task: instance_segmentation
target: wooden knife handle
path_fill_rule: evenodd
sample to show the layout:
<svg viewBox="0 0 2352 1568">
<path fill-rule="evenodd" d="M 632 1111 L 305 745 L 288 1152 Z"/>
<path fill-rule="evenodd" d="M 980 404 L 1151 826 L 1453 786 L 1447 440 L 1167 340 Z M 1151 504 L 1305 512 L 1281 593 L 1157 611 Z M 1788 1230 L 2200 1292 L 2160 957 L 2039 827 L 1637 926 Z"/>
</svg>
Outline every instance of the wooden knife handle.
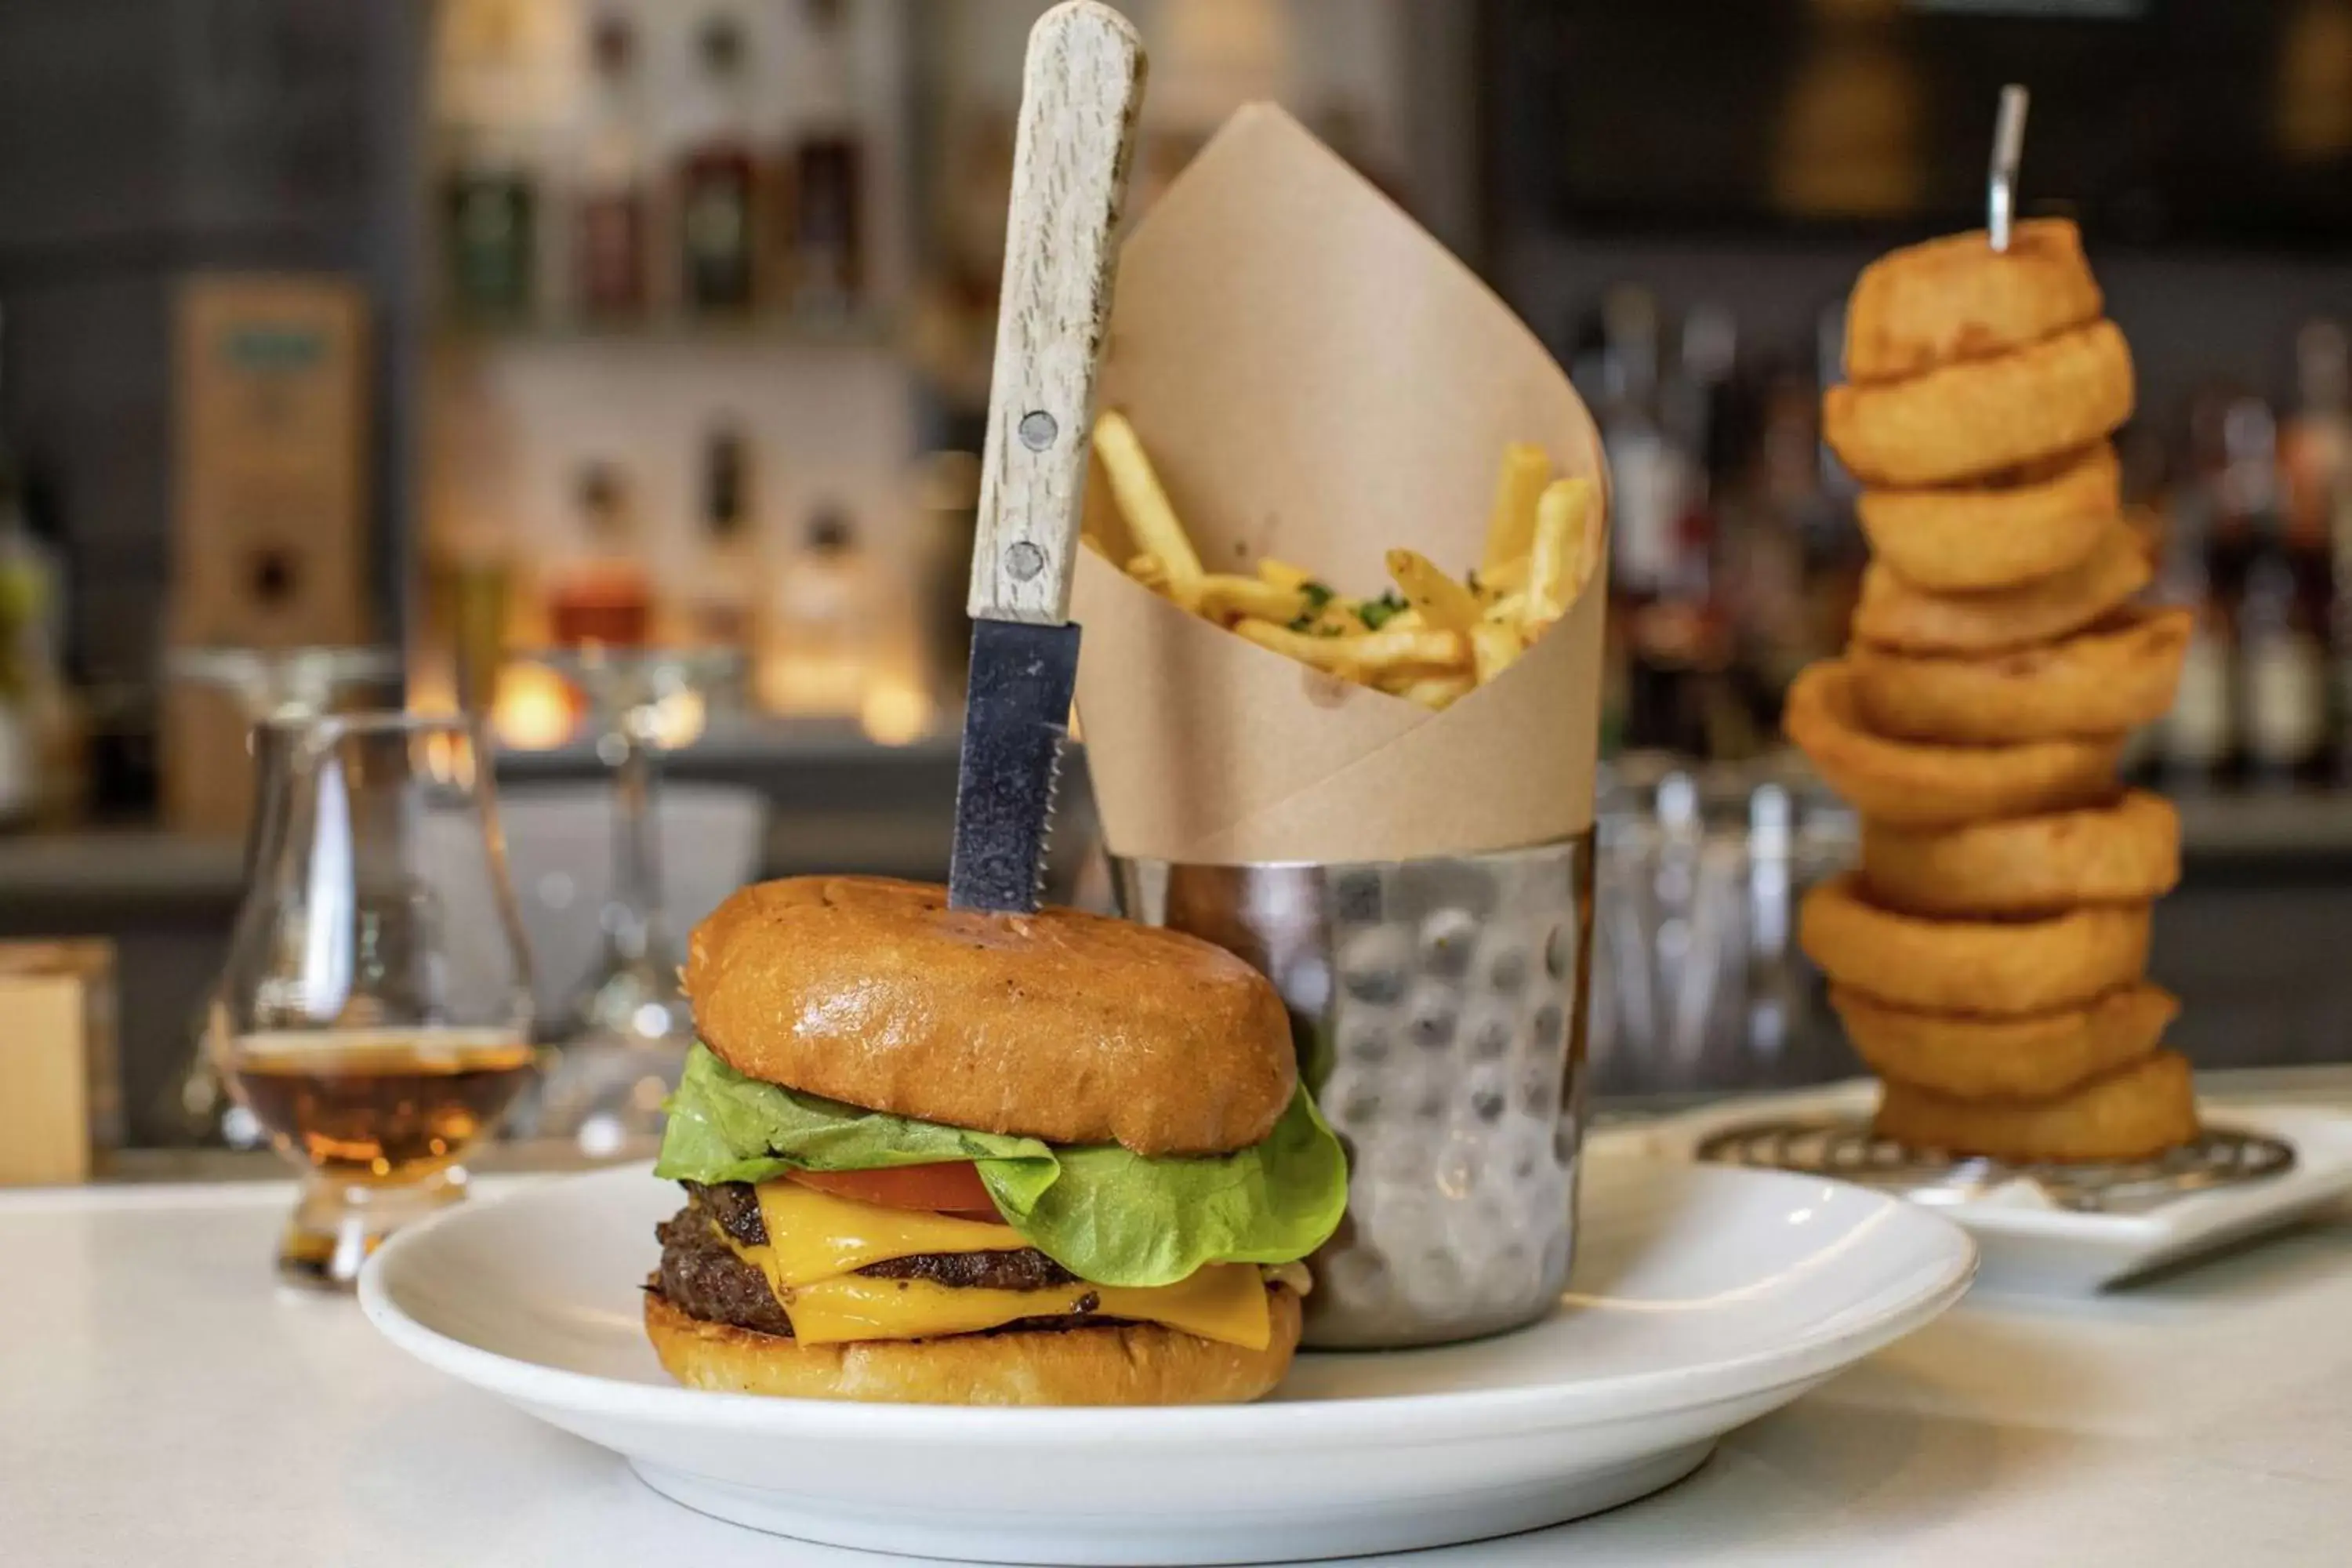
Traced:
<svg viewBox="0 0 2352 1568">
<path fill-rule="evenodd" d="M 1042 16 L 1029 37 L 1012 181 L 1005 256 L 968 609 L 973 618 L 1057 625 L 1066 623 L 1083 501 L 1099 356 L 1110 310 L 1117 229 L 1143 90 L 1145 58 L 1139 37 L 1125 17 L 1094 0 L 1071 0 Z"/>
</svg>

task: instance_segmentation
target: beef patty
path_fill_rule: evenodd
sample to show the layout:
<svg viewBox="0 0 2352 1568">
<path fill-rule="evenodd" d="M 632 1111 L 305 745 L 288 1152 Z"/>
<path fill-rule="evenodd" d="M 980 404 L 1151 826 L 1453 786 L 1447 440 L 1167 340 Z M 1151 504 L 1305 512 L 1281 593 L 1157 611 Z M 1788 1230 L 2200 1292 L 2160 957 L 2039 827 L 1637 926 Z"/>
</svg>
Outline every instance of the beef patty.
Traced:
<svg viewBox="0 0 2352 1568">
<path fill-rule="evenodd" d="M 691 1317 L 777 1335 L 791 1335 L 790 1321 L 760 1269 L 738 1258 L 719 1232 L 745 1246 L 764 1245 L 768 1238 L 753 1190 L 748 1184 L 689 1184 L 688 1205 L 656 1229 L 663 1248 L 658 1273 L 647 1285 Z M 1076 1278 L 1034 1247 L 1001 1252 L 916 1255 L 871 1264 L 856 1272 L 876 1278 L 926 1280 L 952 1288 L 1028 1290 L 1076 1282 Z M 1087 1326 L 1106 1320 L 1082 1314 L 1024 1320 L 1003 1327 L 1009 1330 Z"/>
</svg>

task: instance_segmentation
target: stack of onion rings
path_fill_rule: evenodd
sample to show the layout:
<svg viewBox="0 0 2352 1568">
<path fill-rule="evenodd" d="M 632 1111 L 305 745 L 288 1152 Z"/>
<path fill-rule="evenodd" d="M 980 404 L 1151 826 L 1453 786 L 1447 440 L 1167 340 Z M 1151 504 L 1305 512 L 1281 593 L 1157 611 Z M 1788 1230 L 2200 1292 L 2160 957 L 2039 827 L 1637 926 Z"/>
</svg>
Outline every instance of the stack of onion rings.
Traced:
<svg viewBox="0 0 2352 1568">
<path fill-rule="evenodd" d="M 1895 251 L 1864 270 L 1848 304 L 1845 384 L 1824 395 L 1823 437 L 1864 486 L 1857 510 L 1873 551 L 1845 656 L 1805 670 L 1788 695 L 1786 731 L 1864 817 L 1862 870 L 1812 889 L 1801 910 L 1800 944 L 1831 980 L 1831 997 L 1859 1055 L 1885 1082 L 1878 1131 L 1918 1150 L 2026 1161 L 2137 1159 L 2197 1135 L 2188 1065 L 2160 1048 L 2177 1003 L 2146 980 L 2151 906 L 2179 878 L 2179 818 L 2164 801 L 2119 788 L 2114 776 L 2126 735 L 2169 708 L 2195 619 L 2133 605 L 2152 576 L 2151 551 L 2121 514 L 2120 470 L 2110 438 L 2134 407 L 2131 353 L 2104 310 L 2074 225 L 2056 219 L 2019 225 L 2001 252 L 1977 232 Z"/>
<path fill-rule="evenodd" d="M 2010 918 L 2053 914 L 2084 903 L 2150 903 L 2177 886 L 2180 869 L 2179 815 L 2168 801 L 2135 790 L 2110 805 L 2039 816 L 1973 823 L 1942 830 L 1918 830 L 1866 819 L 1862 833 L 1863 878 L 1874 900 L 1898 911 L 1932 918 Z"/>
<path fill-rule="evenodd" d="M 2088 556 L 2052 575 L 2010 588 L 1960 593 L 1925 592 L 1911 585 L 1882 560 L 1866 568 L 1852 628 L 1856 641 L 1901 653 L 1975 655 L 1999 653 L 2064 637 L 2112 615 L 2147 585 L 2153 564 L 2137 534 L 2122 522 L 2111 522 Z"/>
<path fill-rule="evenodd" d="M 1799 932 L 1801 948 L 1834 984 L 1897 1007 L 1923 1012 L 2016 1017 L 2079 1006 L 2105 992 L 2137 982 L 2146 970 L 2150 928 L 2147 906 L 2089 906 L 2042 920 L 2006 921 L 1943 921 L 1899 914 L 1867 900 L 1859 878 L 1850 873 L 1815 887 L 1802 901 Z"/>
<path fill-rule="evenodd" d="M 2155 1052 L 2179 1005 L 2171 995 L 2153 984 L 2138 984 L 2114 989 L 2080 1006 L 2012 1018 L 1921 1013 L 1893 1007 L 1843 986 L 1832 987 L 1830 998 L 1858 1056 L 1880 1076 L 1956 1100 L 2036 1100 L 2057 1097 Z"/>
<path fill-rule="evenodd" d="M 2195 622 L 2191 610 L 2130 610 L 2064 640 L 1979 658 L 1903 653 L 1862 643 L 1847 655 L 1857 710 L 1873 731 L 1891 738 L 1989 745 L 2120 735 L 2161 717 L 2169 709 Z"/>
<path fill-rule="evenodd" d="M 2015 1163 L 2126 1161 L 2142 1159 L 2197 1138 L 2199 1128 L 2189 1065 L 2178 1054 L 2159 1051 L 2133 1065 L 2084 1085 L 2061 1098 L 2035 1102 L 1960 1100 L 1893 1079 L 1885 1081 L 1874 1127 L 1878 1133 L 1913 1149 L 1986 1156 Z"/>
</svg>

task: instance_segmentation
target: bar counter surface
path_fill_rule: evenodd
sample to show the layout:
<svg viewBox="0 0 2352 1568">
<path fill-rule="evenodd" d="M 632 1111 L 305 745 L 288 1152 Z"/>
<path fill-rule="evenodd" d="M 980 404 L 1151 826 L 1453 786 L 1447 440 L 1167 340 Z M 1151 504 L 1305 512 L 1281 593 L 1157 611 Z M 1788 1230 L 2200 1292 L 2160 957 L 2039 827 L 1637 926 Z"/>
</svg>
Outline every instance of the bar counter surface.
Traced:
<svg viewBox="0 0 2352 1568">
<path fill-rule="evenodd" d="M 0 1192 L 0 1247 L 11 1260 L 0 1300 L 0 1561 L 31 1565 L 169 1562 L 182 1568 L 563 1564 L 760 1561 L 859 1567 L 889 1559 L 761 1537 L 678 1509 L 641 1486 L 617 1458 L 414 1364 L 376 1336 L 350 1301 L 279 1293 L 267 1265 L 289 1190 L 277 1181 Z M 1426 1568 L 1580 1563 L 2032 1564 L 2207 1563 L 2341 1563 L 2352 1529 L 2352 1206 L 2283 1237 L 2098 1299 L 1974 1295 L 1937 1322 L 1730 1439 L 1693 1478 L 1650 1499 L 1558 1530 L 1396 1559 Z M 2295 1075 L 2305 1099 L 2352 1106 L 2352 1074 Z M 1603 1134 L 1592 1157 L 1627 1158 L 1625 1142 Z"/>
</svg>

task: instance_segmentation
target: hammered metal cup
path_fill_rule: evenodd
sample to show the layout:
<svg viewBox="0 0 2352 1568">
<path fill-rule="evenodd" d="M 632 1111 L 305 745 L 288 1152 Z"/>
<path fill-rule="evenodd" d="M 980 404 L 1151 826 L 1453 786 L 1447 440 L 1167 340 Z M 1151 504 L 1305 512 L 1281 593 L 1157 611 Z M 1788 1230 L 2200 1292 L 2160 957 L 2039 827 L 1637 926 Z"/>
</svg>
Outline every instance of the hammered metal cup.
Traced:
<svg viewBox="0 0 2352 1568">
<path fill-rule="evenodd" d="M 1110 857 L 1119 906 L 1128 918 L 1192 932 L 1235 952 L 1271 976 L 1291 1013 L 1303 1073 L 1349 1153 L 1349 1212 L 1336 1237 L 1309 1260 L 1317 1286 L 1307 1300 L 1305 1343 L 1324 1348 L 1390 1348 L 1443 1343 L 1521 1326 L 1550 1311 L 1567 1279 L 1575 1238 L 1574 1205 L 1585 1100 L 1585 1024 L 1593 889 L 1593 845 L 1590 834 L 1549 845 L 1477 856 L 1349 864 L 1191 865 Z"/>
</svg>

